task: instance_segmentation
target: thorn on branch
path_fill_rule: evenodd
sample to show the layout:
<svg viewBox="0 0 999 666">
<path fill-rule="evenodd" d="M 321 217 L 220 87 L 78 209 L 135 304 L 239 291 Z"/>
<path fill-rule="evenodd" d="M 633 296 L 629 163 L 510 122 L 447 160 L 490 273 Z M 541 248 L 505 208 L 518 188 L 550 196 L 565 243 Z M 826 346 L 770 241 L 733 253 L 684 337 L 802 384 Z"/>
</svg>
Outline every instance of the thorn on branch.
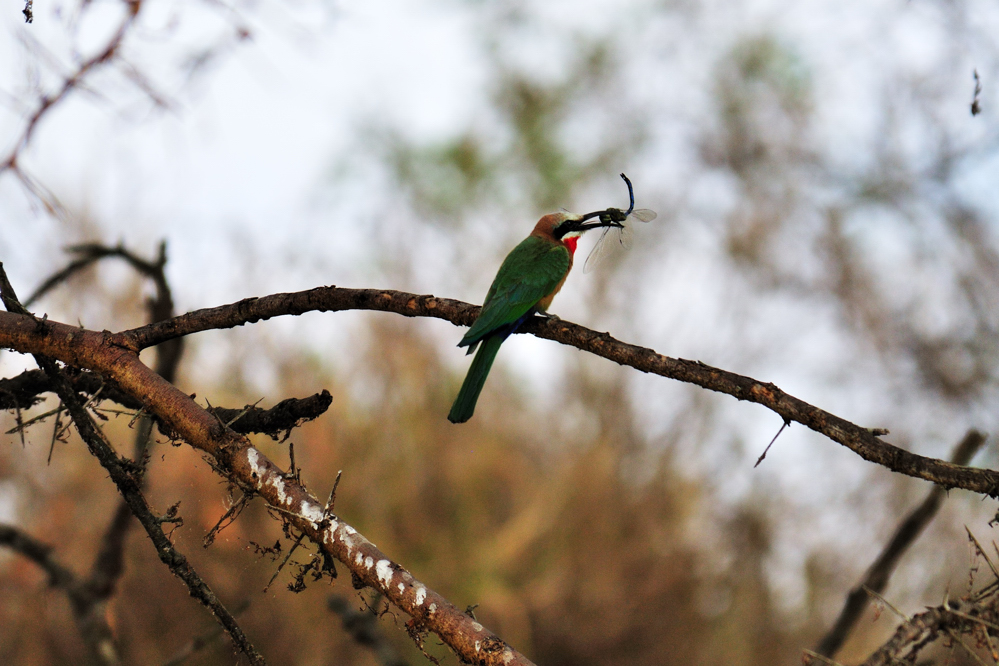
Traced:
<svg viewBox="0 0 999 666">
<path fill-rule="evenodd" d="M 209 531 L 203 539 L 203 547 L 206 548 L 210 547 L 214 541 L 218 533 L 234 522 L 253 496 L 253 494 L 245 491 L 237 502 L 233 504 Z"/>
<path fill-rule="evenodd" d="M 784 429 L 790 426 L 791 422 L 789 419 L 785 418 L 783 424 L 763 452 L 754 465 L 754 469 L 760 465 L 765 458 L 769 450 Z"/>
</svg>

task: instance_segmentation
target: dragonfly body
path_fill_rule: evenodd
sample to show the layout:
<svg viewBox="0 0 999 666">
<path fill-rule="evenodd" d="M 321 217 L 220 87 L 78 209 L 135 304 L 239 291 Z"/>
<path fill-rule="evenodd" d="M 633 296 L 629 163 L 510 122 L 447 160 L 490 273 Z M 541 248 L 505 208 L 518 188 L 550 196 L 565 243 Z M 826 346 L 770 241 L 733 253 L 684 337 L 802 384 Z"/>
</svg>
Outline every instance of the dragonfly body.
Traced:
<svg viewBox="0 0 999 666">
<path fill-rule="evenodd" d="M 599 214 L 599 219 L 607 225 L 588 256 L 584 266 L 584 273 L 588 273 L 605 262 L 607 258 L 615 254 L 620 250 L 628 250 L 632 246 L 633 236 L 632 227 L 626 222 L 633 218 L 646 223 L 655 219 L 658 215 L 655 211 L 648 209 L 634 209 L 633 186 L 623 172 L 620 176 L 628 185 L 630 202 L 629 209 L 625 211 L 617 208 L 609 208 Z M 607 238 L 612 235 L 617 238 Z"/>
</svg>

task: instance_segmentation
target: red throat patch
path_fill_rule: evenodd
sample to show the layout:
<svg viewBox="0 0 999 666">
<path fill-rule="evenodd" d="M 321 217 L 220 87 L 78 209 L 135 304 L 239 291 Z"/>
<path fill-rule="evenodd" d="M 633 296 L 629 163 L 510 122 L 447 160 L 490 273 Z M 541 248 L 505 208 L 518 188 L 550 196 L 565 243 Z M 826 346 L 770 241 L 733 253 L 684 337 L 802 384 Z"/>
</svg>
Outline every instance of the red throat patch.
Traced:
<svg viewBox="0 0 999 666">
<path fill-rule="evenodd" d="M 569 250 L 571 255 L 574 255 L 577 245 L 578 237 L 570 237 L 566 238 L 563 238 L 562 241 Z"/>
</svg>

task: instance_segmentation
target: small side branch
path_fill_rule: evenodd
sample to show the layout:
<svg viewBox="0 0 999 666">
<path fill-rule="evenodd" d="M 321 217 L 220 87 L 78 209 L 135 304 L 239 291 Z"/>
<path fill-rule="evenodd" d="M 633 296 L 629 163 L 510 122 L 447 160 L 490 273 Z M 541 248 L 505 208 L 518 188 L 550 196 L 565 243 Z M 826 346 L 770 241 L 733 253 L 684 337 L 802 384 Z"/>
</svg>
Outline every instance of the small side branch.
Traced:
<svg viewBox="0 0 999 666">
<path fill-rule="evenodd" d="M 869 597 L 868 590 L 878 594 L 883 593 L 895 568 L 902 556 L 936 515 L 945 496 L 945 489 L 935 485 L 930 491 L 924 501 L 901 522 L 892 537 L 870 567 L 861 582 L 852 589 L 836 622 L 815 648 L 815 652 L 824 657 L 833 657 L 846 640 L 867 606 Z M 967 465 L 985 442 L 985 435 L 972 429 L 955 448 L 951 459 L 954 464 Z"/>
<path fill-rule="evenodd" d="M 900 625 L 890 639 L 864 661 L 861 666 L 892 666 L 903 663 L 915 663 L 918 655 L 925 647 L 944 636 L 952 639 L 963 634 L 973 634 L 976 630 L 976 625 L 983 623 L 994 624 L 997 618 L 994 606 L 968 606 L 967 613 L 959 609 L 965 606 L 959 602 L 952 602 L 947 606 L 940 606 L 916 615 Z"/>
<path fill-rule="evenodd" d="M 126 15 L 115 32 L 101 50 L 83 62 L 72 75 L 64 79 L 60 87 L 54 94 L 41 96 L 37 108 L 28 119 L 21 135 L 17 140 L 11 152 L 0 164 L 0 173 L 6 170 L 20 171 L 18 160 L 21 151 L 28 145 L 37 126 L 41 120 L 50 110 L 61 102 L 74 90 L 78 87 L 91 71 L 110 61 L 115 55 L 139 12 L 141 5 L 141 0 L 126 0 Z M 27 22 L 31 22 L 32 16 L 30 1 L 24 11 Z"/>
<path fill-rule="evenodd" d="M 120 662 L 117 648 L 114 643 L 112 630 L 101 610 L 101 598 L 89 581 L 80 578 L 72 571 L 57 561 L 51 554 L 51 547 L 13 526 L 0 524 L 0 546 L 5 546 L 34 562 L 48 574 L 50 585 L 65 592 L 69 600 L 75 622 L 94 662 L 103 666 L 117 666 Z"/>
<path fill-rule="evenodd" d="M 328 410 L 332 403 L 332 395 L 326 390 L 304 398 L 288 398 L 269 408 L 234 408 L 214 407 L 210 410 L 224 423 L 232 422 L 229 427 L 236 432 L 243 434 L 267 434 L 275 437 L 308 421 L 316 419 Z M 15 377 L 0 379 L 0 411 L 26 410 L 41 401 L 43 394 L 54 392 L 52 380 L 40 370 L 28 370 Z M 91 397 L 101 390 L 101 398 L 109 400 L 131 410 L 143 410 L 142 403 L 123 391 L 115 382 L 88 371 L 66 374 L 75 392 Z M 233 422 L 234 417 L 242 413 L 241 417 Z"/>
<path fill-rule="evenodd" d="M 5 546 L 25 557 L 40 567 L 48 574 L 50 585 L 57 587 L 67 588 L 72 586 L 76 579 L 76 575 L 70 570 L 59 563 L 51 554 L 52 548 L 12 525 L 0 524 L 0 545 Z"/>
</svg>

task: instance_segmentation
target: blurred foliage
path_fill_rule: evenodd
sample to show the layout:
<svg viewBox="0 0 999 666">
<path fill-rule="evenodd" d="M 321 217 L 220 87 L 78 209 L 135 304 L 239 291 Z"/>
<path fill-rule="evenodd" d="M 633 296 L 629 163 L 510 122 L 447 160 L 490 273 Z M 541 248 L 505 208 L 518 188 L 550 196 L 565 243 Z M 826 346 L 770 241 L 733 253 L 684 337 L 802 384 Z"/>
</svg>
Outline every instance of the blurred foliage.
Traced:
<svg viewBox="0 0 999 666">
<path fill-rule="evenodd" d="M 452 139 L 429 145 L 417 145 L 390 131 L 386 137 L 388 160 L 399 184 L 409 193 L 414 210 L 429 222 L 459 219 L 476 205 L 487 201 L 492 207 L 526 192 L 531 206 L 541 210 L 556 209 L 572 199 L 572 192 L 586 185 L 591 178 L 606 175 L 608 164 L 617 164 L 641 143 L 642 123 L 622 110 L 616 130 L 604 133 L 588 151 L 570 144 L 565 137 L 564 126 L 587 105 L 605 105 L 619 93 L 611 76 L 617 68 L 612 45 L 605 41 L 582 43 L 566 71 L 556 81 L 546 81 L 503 60 L 498 51 L 490 51 L 490 79 L 493 83 L 491 106 L 498 124 L 485 131 L 485 122 L 460 132 Z"/>
<path fill-rule="evenodd" d="M 335 397 L 330 413 L 293 436 L 304 479 L 324 497 L 338 469 L 344 471 L 335 509 L 398 561 L 458 605 L 475 604 L 481 621 L 541 664 L 730 664 L 750 666 L 790 663 L 825 630 L 846 592 L 922 487 L 875 470 L 836 482 L 836 511 L 802 509 L 816 491 L 807 479 L 793 491 L 761 481 L 748 491 L 728 475 L 757 443 L 742 420 L 734 433 L 717 400 L 700 392 L 676 405 L 634 390 L 634 375 L 575 356 L 546 414 L 500 365 L 494 370 L 474 421 L 457 429 L 443 418 L 460 382 L 433 341 L 413 321 L 371 316 L 358 323 L 347 351 L 325 364 L 304 349 L 263 339 L 216 344 L 212 352 L 231 361 L 212 383 L 187 388 L 217 404 L 238 405 L 259 399 L 242 373 L 262 357 L 274 365 L 266 403 L 327 388 Z M 949 89 L 888 70 L 875 133 L 863 158 L 844 164 L 820 137 L 823 107 L 813 66 L 790 39 L 759 31 L 727 41 L 705 68 L 711 107 L 698 121 L 677 182 L 659 185 L 679 226 L 717 231 L 701 256 L 693 243 L 670 254 L 706 263 L 717 249 L 720 320 L 696 329 L 744 367 L 755 368 L 756 349 L 740 329 L 734 345 L 718 331 L 742 326 L 733 313 L 783 298 L 807 314 L 835 310 L 859 352 L 836 363 L 861 379 L 835 388 L 846 392 L 867 381 L 869 347 L 883 360 L 894 383 L 877 398 L 899 444 L 926 447 L 950 431 L 921 432 L 933 416 L 960 429 L 990 414 L 999 364 L 999 261 L 994 220 L 961 193 L 959 174 L 994 153 L 994 136 L 969 142 L 941 113 Z M 457 236 L 480 229 L 478 216 L 558 208 L 600 183 L 616 179 L 619 165 L 660 150 L 647 131 L 651 113 L 629 102 L 624 45 L 630 32 L 608 28 L 606 38 L 569 37 L 565 62 L 542 73 L 515 61 L 506 23 L 487 26 L 490 90 L 484 119 L 438 142 L 418 143 L 392 128 L 378 128 L 385 167 L 411 207 L 404 222 L 421 230 L 438 225 Z M 255 552 L 250 541 L 269 546 L 283 537 L 257 501 L 204 552 L 199 541 L 227 508 L 226 489 L 193 451 L 160 445 L 150 469 L 153 503 L 161 509 L 179 500 L 186 523 L 173 536 L 226 601 L 253 603 L 241 620 L 270 663 L 373 663 L 370 653 L 351 642 L 323 602 L 330 592 L 364 604 L 347 579 L 312 584 L 298 596 L 284 590 L 290 571 L 263 594 L 277 563 Z M 0 483 L 17 497 L 18 522 L 53 544 L 62 562 L 87 567 L 114 497 L 100 469 L 78 446 L 58 446 L 51 468 L 44 465 L 51 423 L 33 428 L 24 450 L 13 436 L 0 450 Z M 134 534 L 125 579 L 109 613 L 129 662 L 159 663 L 212 624 Z M 79 662 L 82 649 L 65 603 L 33 565 L 0 552 L 0 663 Z M 967 562 L 954 557 L 955 533 L 976 509 L 962 505 L 947 516 L 898 586 L 909 601 L 937 601 L 956 571 L 965 578 Z M 590 296 L 595 311 L 610 298 L 609 282 L 629 278 L 633 285 L 617 325 L 636 327 L 642 313 L 674 308 L 652 298 L 668 291 L 657 279 L 668 248 L 659 256 L 630 254 L 627 275 L 598 274 Z M 60 297 L 58 309 L 95 308 L 88 320 L 134 322 L 142 289 L 120 278 L 110 290 L 88 273 Z M 722 174 L 733 203 L 705 225 L 684 192 Z M 856 662 L 890 631 L 896 619 L 874 611 L 839 659 Z M 801 332 L 777 318 L 762 336 L 780 371 L 810 359 L 785 356 Z M 400 244 L 381 247 L 393 269 L 424 259 L 394 217 L 388 231 Z M 380 626 L 413 664 L 422 661 L 402 631 L 405 619 L 389 611 Z M 230 663 L 232 656 L 223 641 L 188 663 Z M 273 460 L 286 460 L 285 444 L 256 442 Z M 129 441 L 123 418 L 108 426 L 115 443 Z M 958 61 L 943 58 L 936 79 L 954 77 Z M 957 50 L 965 37 L 956 21 L 948 45 Z M 786 555 L 801 561 L 801 581 L 787 568 Z M 482 258 L 457 242 L 457 255 L 469 254 L 483 272 Z M 696 8 L 659 6 L 662 17 Z M 670 413 L 649 427 L 642 415 Z M 949 664 L 967 663 L 966 655 L 949 653 Z"/>
</svg>

